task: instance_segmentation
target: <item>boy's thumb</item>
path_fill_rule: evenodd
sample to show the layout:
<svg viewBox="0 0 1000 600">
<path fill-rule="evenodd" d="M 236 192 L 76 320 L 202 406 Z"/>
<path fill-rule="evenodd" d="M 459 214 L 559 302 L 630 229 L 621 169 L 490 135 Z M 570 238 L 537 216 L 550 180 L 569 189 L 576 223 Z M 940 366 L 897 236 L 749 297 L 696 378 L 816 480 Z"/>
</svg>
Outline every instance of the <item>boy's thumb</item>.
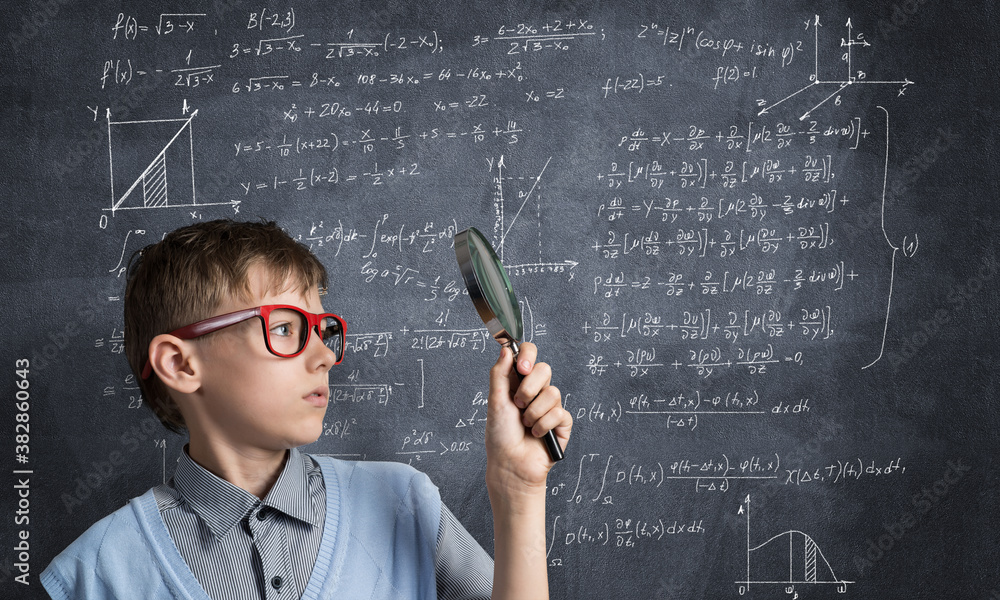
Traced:
<svg viewBox="0 0 1000 600">
<path fill-rule="evenodd" d="M 505 397 L 509 396 L 509 376 L 513 366 L 513 354 L 510 348 L 503 346 L 500 355 L 490 371 L 490 389 L 497 394 L 501 394 Z"/>
</svg>

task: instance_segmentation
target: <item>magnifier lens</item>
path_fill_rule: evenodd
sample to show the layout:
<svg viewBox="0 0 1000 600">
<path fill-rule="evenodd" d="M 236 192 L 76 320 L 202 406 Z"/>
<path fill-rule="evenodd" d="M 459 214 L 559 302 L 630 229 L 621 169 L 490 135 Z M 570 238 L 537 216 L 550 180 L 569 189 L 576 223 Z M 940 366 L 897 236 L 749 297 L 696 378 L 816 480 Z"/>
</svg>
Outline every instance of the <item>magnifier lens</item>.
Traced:
<svg viewBox="0 0 1000 600">
<path fill-rule="evenodd" d="M 455 251 L 466 287 L 477 311 L 491 334 L 501 344 L 508 345 L 517 353 L 516 343 L 520 343 L 523 335 L 523 326 L 520 309 L 511 284 L 498 257 L 489 243 L 477 229 L 471 227 L 455 235 Z M 542 439 L 553 462 L 561 460 L 564 456 L 553 431 L 549 430 Z"/>
<path fill-rule="evenodd" d="M 511 284 L 498 258 L 487 241 L 475 232 L 470 231 L 469 240 L 470 258 L 483 295 L 503 329 L 516 341 L 520 341 L 523 335 L 523 326 L 519 306 Z"/>
</svg>

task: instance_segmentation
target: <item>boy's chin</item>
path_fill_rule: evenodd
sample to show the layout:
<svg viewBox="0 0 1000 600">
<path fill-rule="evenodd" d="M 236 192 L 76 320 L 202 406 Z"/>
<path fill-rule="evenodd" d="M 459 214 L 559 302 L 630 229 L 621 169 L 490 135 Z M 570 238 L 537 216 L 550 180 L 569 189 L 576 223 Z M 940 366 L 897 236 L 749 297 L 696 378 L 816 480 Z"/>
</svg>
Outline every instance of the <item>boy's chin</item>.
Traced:
<svg viewBox="0 0 1000 600">
<path fill-rule="evenodd" d="M 317 423 L 304 426 L 300 432 L 300 441 L 299 446 L 311 444 L 319 440 L 323 432 L 323 422 L 320 418 Z"/>
</svg>

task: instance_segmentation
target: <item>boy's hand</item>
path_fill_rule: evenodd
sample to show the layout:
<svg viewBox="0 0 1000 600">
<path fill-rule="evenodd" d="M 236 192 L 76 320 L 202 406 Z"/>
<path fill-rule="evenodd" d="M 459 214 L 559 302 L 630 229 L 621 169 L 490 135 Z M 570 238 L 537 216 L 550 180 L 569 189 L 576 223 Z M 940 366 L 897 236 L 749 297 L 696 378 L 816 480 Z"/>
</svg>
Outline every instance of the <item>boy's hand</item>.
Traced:
<svg viewBox="0 0 1000 600">
<path fill-rule="evenodd" d="M 492 599 L 521 599 L 548 598 L 545 524 L 546 476 L 553 463 L 540 437 L 552 429 L 561 448 L 565 448 L 572 428 L 572 417 L 561 407 L 561 393 L 551 383 L 551 369 L 545 363 L 536 363 L 537 349 L 533 344 L 525 343 L 520 346 L 518 363 L 515 367 L 512 350 L 504 347 L 498 360 L 491 370 L 486 432 L 487 473 L 486 480 L 493 515 L 495 563 Z"/>
<path fill-rule="evenodd" d="M 518 363 L 514 369 L 512 351 L 504 346 L 496 364 L 491 368 L 489 402 L 486 433 L 487 471 L 487 485 L 492 494 L 498 493 L 514 501 L 521 494 L 544 493 L 547 473 L 553 464 L 540 437 L 552 429 L 561 448 L 565 448 L 570 436 L 572 421 L 570 414 L 562 408 L 560 391 L 551 384 L 551 369 L 546 363 L 536 363 L 537 349 L 534 344 L 525 343 L 520 346 Z"/>
</svg>

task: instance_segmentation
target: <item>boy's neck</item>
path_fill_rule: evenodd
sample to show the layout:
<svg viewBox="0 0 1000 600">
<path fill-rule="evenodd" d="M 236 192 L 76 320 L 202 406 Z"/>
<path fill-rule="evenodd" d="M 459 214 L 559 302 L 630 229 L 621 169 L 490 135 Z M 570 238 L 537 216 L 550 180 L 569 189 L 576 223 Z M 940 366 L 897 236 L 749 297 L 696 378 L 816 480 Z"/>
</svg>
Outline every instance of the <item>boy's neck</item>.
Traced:
<svg viewBox="0 0 1000 600">
<path fill-rule="evenodd" d="M 265 497 L 277 480 L 285 464 L 289 451 L 283 450 L 270 451 L 257 448 L 252 450 L 235 448 L 227 445 L 207 443 L 192 436 L 187 447 L 188 454 L 196 463 L 217 476 L 261 499 Z"/>
</svg>

